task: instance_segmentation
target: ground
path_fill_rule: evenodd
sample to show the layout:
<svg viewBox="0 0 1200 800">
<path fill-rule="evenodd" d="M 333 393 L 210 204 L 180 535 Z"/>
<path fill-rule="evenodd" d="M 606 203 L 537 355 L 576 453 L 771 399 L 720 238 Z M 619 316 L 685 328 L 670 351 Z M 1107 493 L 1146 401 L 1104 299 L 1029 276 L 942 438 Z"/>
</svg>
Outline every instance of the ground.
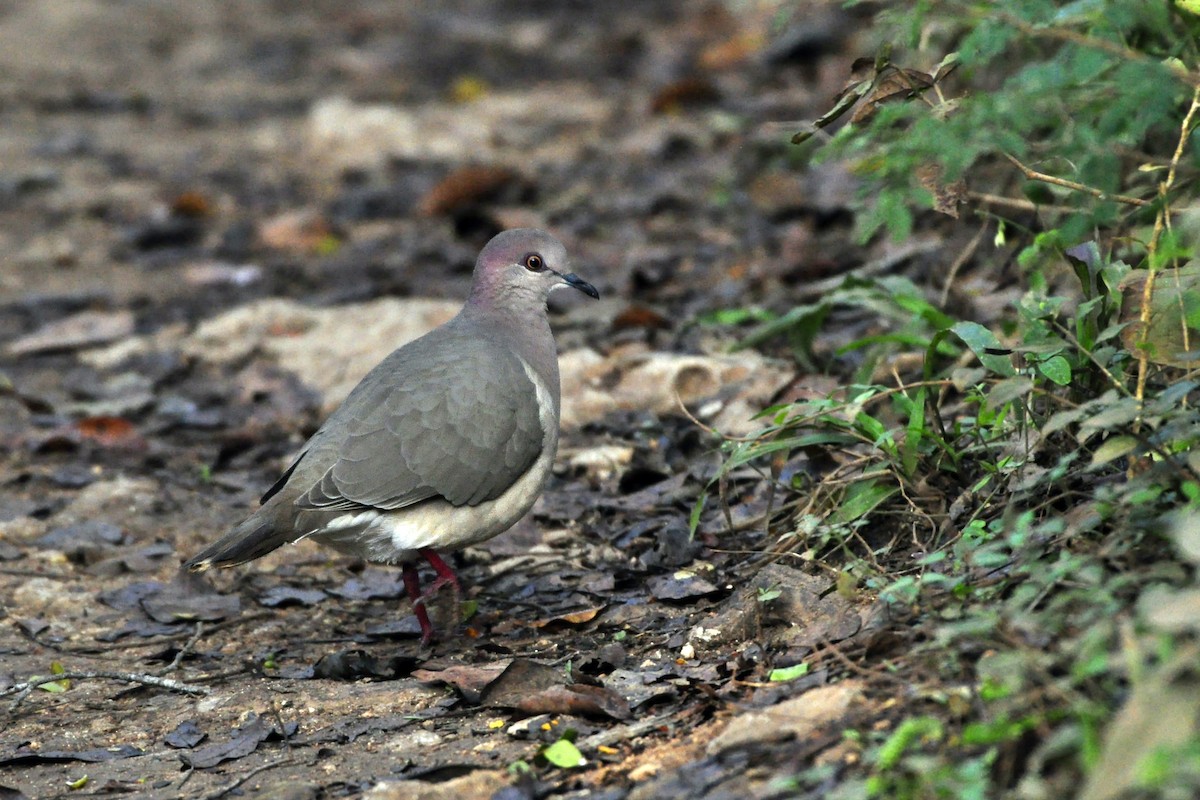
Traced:
<svg viewBox="0 0 1200 800">
<path fill-rule="evenodd" d="M 839 163 L 798 170 L 789 121 L 818 114 L 839 90 L 861 48 L 859 20 L 835 3 L 644 2 L 615 9 L 607 4 L 528 2 L 121 3 L 84 0 L 68 3 L 0 3 L 0 620 L 0 691 L 57 671 L 76 676 L 5 695 L 0 713 L 0 795 L 35 798 L 120 794 L 150 797 L 783 797 L 796 770 L 855 759 L 840 731 L 853 724 L 885 725 L 898 686 L 846 655 L 904 648 L 905 626 L 872 598 L 836 591 L 833 578 L 772 545 L 764 524 L 775 499 L 766 481 L 734 479 L 723 504 L 710 502 L 693 537 L 688 519 L 719 465 L 718 435 L 751 431 L 754 411 L 812 389 L 791 362 L 746 351 L 729 357 L 730 332 L 703 321 L 728 308 L 786 309 L 820 291 L 821 281 L 865 264 L 922 278 L 955 241 L 850 244 L 852 178 Z M 345 559 L 308 542 L 216 576 L 182 576 L 177 565 L 247 514 L 350 384 L 393 346 L 444 319 L 464 296 L 475 252 L 496 230 L 537 225 L 557 232 L 603 300 L 555 296 L 552 317 L 564 363 L 564 436 L 554 477 L 534 512 L 510 533 L 455 558 L 465 584 L 465 621 L 440 604 L 441 640 L 423 650 L 396 570 Z M 865 316 L 843 321 L 847 338 L 871 329 Z M 543 748 L 570 739 L 587 763 L 572 767 L 573 752 Z"/>
</svg>

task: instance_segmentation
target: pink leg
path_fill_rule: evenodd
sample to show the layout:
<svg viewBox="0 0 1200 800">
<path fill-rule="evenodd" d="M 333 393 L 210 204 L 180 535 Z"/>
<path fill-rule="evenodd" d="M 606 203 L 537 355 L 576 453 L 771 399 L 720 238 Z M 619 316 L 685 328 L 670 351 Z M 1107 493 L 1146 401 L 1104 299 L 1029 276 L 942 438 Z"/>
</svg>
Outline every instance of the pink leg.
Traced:
<svg viewBox="0 0 1200 800">
<path fill-rule="evenodd" d="M 451 567 L 433 550 L 429 548 L 423 548 L 418 551 L 435 570 L 438 576 L 425 592 L 425 596 L 430 596 L 442 587 L 448 584 L 452 587 L 456 597 L 460 591 L 460 584 L 457 576 Z"/>
<path fill-rule="evenodd" d="M 432 549 L 425 548 L 418 551 L 435 570 L 438 575 L 423 593 L 421 590 L 418 569 L 413 564 L 404 564 L 403 569 L 403 578 L 407 594 L 410 598 L 422 632 L 421 646 L 428 645 L 432 640 L 434 631 L 425 606 L 426 600 L 434 595 L 443 586 L 450 585 L 454 596 L 454 608 L 457 615 L 459 604 L 460 583 L 452 568 Z"/>
<path fill-rule="evenodd" d="M 402 573 L 406 591 L 411 601 L 422 632 L 421 642 L 422 646 L 428 645 L 433 637 L 433 628 L 423 601 L 420 585 L 420 578 L 417 568 L 411 564 L 403 564 Z"/>
</svg>

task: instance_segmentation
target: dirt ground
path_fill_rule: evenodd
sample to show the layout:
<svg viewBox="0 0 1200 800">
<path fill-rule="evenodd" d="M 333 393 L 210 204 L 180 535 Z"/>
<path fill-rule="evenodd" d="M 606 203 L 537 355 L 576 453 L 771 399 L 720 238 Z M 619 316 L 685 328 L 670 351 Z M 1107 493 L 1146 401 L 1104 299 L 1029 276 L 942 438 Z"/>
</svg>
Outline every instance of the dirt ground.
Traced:
<svg viewBox="0 0 1200 800">
<path fill-rule="evenodd" d="M 829 577 L 797 559 L 772 559 L 764 520 L 776 499 L 758 472 L 739 471 L 689 536 L 689 516 L 721 460 L 714 430 L 745 434 L 755 411 L 806 390 L 802 375 L 778 353 L 725 355 L 733 332 L 705 322 L 716 311 L 801 304 L 828 278 L 863 264 L 902 265 L 919 280 L 943 243 L 850 245 L 852 179 L 838 163 L 799 169 L 788 121 L 814 116 L 840 88 L 861 46 L 858 21 L 838 3 L 586 2 L 111 2 L 29 3 L 0 1 L 0 692 L 0 796 L 496 798 L 760 798 L 789 796 L 788 775 L 826 764 L 832 777 L 856 756 L 842 729 L 883 723 L 897 687 L 864 672 L 847 654 L 903 646 L 903 629 L 870 602 L 844 600 Z M 467 587 L 464 622 L 444 603 L 437 610 L 446 636 L 424 651 L 396 570 L 356 562 L 307 543 L 217 576 L 181 576 L 177 565 L 245 515 L 352 382 L 393 346 L 444 319 L 464 296 L 476 251 L 498 229 L 542 225 L 559 234 L 603 300 L 556 297 L 552 309 L 564 373 L 564 437 L 552 482 L 528 519 L 500 538 L 455 557 Z M 844 336 L 861 336 L 870 319 L 846 319 Z M 784 681 L 770 675 L 803 662 L 808 672 Z M 56 674 L 28 692 L 29 678 Z"/>
</svg>

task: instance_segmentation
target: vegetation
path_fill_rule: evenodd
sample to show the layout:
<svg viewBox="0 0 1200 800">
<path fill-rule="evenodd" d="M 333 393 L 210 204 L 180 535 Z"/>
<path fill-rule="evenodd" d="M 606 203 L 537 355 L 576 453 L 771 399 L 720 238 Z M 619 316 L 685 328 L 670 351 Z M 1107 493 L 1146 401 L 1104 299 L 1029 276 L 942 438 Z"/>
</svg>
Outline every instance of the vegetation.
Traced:
<svg viewBox="0 0 1200 800">
<path fill-rule="evenodd" d="M 886 9 L 877 16 L 878 57 L 862 63 L 835 109 L 795 137 L 812 157 L 849 159 L 862 181 L 858 233 L 905 238 L 918 230 L 976 228 L 961 254 L 928 286 L 899 277 L 853 278 L 819 302 L 759 323 L 745 341 L 786 340 L 798 360 L 840 378 L 839 391 L 767 410 L 757 436 L 728 443 L 721 488 L 745 465 L 756 465 L 785 491 L 772 523 L 780 547 L 835 575 L 839 591 L 882 600 L 911 625 L 909 645 L 878 656 L 856 654 L 883 689 L 904 697 L 888 727 L 846 731 L 847 744 L 861 754 L 854 767 L 822 766 L 793 777 L 798 795 L 830 786 L 831 771 L 845 769 L 829 797 L 1200 797 L 1200 586 L 1200 420 L 1195 339 L 1200 322 L 1192 198 L 1200 159 L 1194 135 L 1200 103 L 1200 17 L 1172 3 L 1111 0 L 985 2 L 927 0 Z M 1014 275 L 1020 297 L 987 325 L 959 316 L 949 288 L 970 270 Z M 869 308 L 884 325 L 829 354 L 818 347 L 831 312 Z"/>
</svg>

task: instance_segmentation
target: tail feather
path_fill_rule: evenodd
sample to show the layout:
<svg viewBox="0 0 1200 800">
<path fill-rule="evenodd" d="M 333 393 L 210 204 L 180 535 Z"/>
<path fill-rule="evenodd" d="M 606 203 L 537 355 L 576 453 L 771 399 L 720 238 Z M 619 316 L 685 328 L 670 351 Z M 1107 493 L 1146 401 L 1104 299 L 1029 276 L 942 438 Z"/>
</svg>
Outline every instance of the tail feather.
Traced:
<svg viewBox="0 0 1200 800">
<path fill-rule="evenodd" d="M 289 530 L 280 530 L 273 518 L 255 514 L 232 529 L 220 539 L 184 563 L 183 567 L 192 572 L 202 572 L 212 567 L 230 567 L 245 563 L 266 555 L 295 537 Z"/>
</svg>

